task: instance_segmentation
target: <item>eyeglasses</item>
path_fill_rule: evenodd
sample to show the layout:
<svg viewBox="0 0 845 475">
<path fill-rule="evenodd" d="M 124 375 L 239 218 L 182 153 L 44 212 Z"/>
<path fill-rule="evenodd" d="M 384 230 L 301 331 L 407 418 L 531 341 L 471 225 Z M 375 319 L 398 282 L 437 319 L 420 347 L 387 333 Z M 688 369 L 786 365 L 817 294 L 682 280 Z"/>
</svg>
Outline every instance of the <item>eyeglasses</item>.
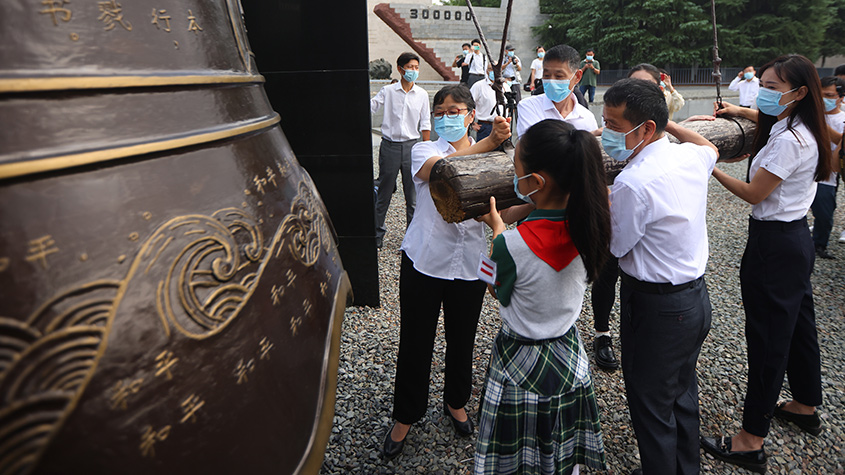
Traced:
<svg viewBox="0 0 845 475">
<path fill-rule="evenodd" d="M 442 118 L 445 114 L 449 118 L 455 118 L 460 115 L 461 111 L 466 111 L 470 109 L 466 108 L 454 108 L 447 111 L 443 111 L 437 112 L 432 113 L 432 116 L 437 119 Z"/>
</svg>

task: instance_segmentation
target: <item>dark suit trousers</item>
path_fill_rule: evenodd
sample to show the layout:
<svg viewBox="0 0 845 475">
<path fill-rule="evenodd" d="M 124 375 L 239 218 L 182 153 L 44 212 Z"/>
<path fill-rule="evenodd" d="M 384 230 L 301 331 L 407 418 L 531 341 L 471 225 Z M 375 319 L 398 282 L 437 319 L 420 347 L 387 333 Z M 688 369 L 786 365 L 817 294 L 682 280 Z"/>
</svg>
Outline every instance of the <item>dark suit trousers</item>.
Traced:
<svg viewBox="0 0 845 475">
<path fill-rule="evenodd" d="M 393 418 L 404 424 L 415 423 L 424 416 L 428 403 L 432 357 L 437 326 L 442 303 L 446 346 L 444 399 L 453 408 L 461 408 L 468 402 L 471 393 L 472 377 L 472 361 L 476 330 L 487 285 L 480 281 L 448 280 L 431 277 L 421 273 L 414 268 L 411 260 L 403 252 L 400 274 L 400 310 L 401 314 L 400 341 L 395 380 Z"/>
<path fill-rule="evenodd" d="M 653 294 L 635 290 L 623 280 L 621 287 L 621 320 L 622 366 L 630 412 L 639 448 L 644 475 L 698 474 L 700 466 L 698 392 L 695 368 L 702 343 L 709 331 L 711 320 L 711 307 L 705 282 L 702 277 L 691 288 L 668 294 Z"/>
<path fill-rule="evenodd" d="M 814 247 L 805 218 L 792 222 L 758 221 L 751 218 L 749 224 L 749 237 L 742 260 L 740 274 L 743 302 L 746 314 L 746 335 L 748 358 L 748 383 L 743 414 L 743 427 L 747 432 L 760 437 L 766 437 L 786 372 L 794 400 L 806 405 L 817 406 L 822 403 L 820 357 L 815 320 L 812 286 L 810 279 L 815 259 Z"/>
</svg>

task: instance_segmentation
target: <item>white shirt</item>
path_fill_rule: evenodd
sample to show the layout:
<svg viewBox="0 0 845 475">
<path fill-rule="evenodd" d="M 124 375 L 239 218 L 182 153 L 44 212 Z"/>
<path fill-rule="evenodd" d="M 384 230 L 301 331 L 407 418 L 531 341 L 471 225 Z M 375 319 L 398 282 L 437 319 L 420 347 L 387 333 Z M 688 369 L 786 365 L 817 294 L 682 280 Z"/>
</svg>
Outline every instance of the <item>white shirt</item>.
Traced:
<svg viewBox="0 0 845 475">
<path fill-rule="evenodd" d="M 492 121 L 496 116 L 500 115 L 497 111 L 493 112 L 496 105 L 495 92 L 489 79 L 476 82 L 470 89 L 471 94 L 476 104 L 476 118 L 480 121 Z"/>
<path fill-rule="evenodd" d="M 610 193 L 612 230 L 610 248 L 612 254 L 618 257 L 621 270 L 643 282 L 682 284 L 696 279 L 704 274 L 708 257 L 708 243 L 706 222 L 708 181 L 717 160 L 716 152 L 708 147 L 689 143 L 673 144 L 665 136 L 640 151 L 616 178 Z"/>
<path fill-rule="evenodd" d="M 762 201 L 752 207 L 752 218 L 763 221 L 778 221 L 789 222 L 804 218 L 815 197 L 817 185 L 814 178 L 818 160 L 818 150 L 815 138 L 806 126 L 797 117 L 793 124 L 794 133 L 786 129 L 788 117 L 775 123 L 770 133 L 768 142 L 753 159 L 749 175 L 751 180 L 761 167 L 782 179 L 781 183 Z"/>
<path fill-rule="evenodd" d="M 469 74 L 486 75 L 487 65 L 487 57 L 480 52 L 474 52 L 467 56 L 463 64 L 469 65 Z"/>
<path fill-rule="evenodd" d="M 433 156 L 445 157 L 455 152 L 455 148 L 442 137 L 436 141 L 421 142 L 414 145 L 411 156 L 411 171 L 414 177 L 417 200 L 413 218 L 405 233 L 401 248 L 413 263 L 416 270 L 431 277 L 452 280 L 456 279 L 472 281 L 478 280 L 476 273 L 481 252 L 487 250 L 483 224 L 471 219 L 458 223 L 446 223 L 436 209 L 429 190 L 429 183 L 418 178 L 417 174 L 425 162 Z"/>
<path fill-rule="evenodd" d="M 598 128 L 595 116 L 590 110 L 578 104 L 574 94 L 570 93 L 568 97 L 563 100 L 571 100 L 574 106 L 571 112 L 564 118 L 557 109 L 552 101 L 544 94 L 528 97 L 519 102 L 517 106 L 518 117 L 517 122 L 517 136 L 520 137 L 533 125 L 545 119 L 550 119 L 561 120 L 569 123 L 577 129 L 581 130 L 592 131 Z"/>
<path fill-rule="evenodd" d="M 502 75 L 507 78 L 516 78 L 516 69 L 514 65 L 513 60 L 522 63 L 518 56 L 514 55 L 514 57 L 510 58 L 512 60 L 507 65 L 502 72 Z"/>
<path fill-rule="evenodd" d="M 535 72 L 534 79 L 542 79 L 543 71 L 543 60 L 539 58 L 535 58 L 531 64 L 531 69 Z"/>
<path fill-rule="evenodd" d="M 841 134 L 845 128 L 845 112 L 840 111 L 834 114 L 825 114 L 825 118 L 828 125 Z M 828 179 L 818 183 L 830 186 L 836 186 L 837 172 L 832 172 Z M 838 145 L 836 142 L 831 142 L 831 150 L 835 150 Z"/>
<path fill-rule="evenodd" d="M 758 94 L 759 86 L 759 80 L 756 76 L 749 80 L 745 80 L 744 78 L 736 77 L 732 80 L 729 86 L 729 90 L 739 91 L 739 104 L 743 106 L 749 106 L 754 109 L 757 109 L 756 102 L 756 98 Z"/>
<path fill-rule="evenodd" d="M 393 142 L 400 142 L 419 139 L 421 130 L 431 130 L 429 97 L 427 92 L 415 83 L 407 94 L 402 87 L 402 81 L 385 86 L 372 98 L 370 103 L 371 111 L 374 115 L 383 105 L 385 110 L 381 129 L 383 137 Z"/>
</svg>

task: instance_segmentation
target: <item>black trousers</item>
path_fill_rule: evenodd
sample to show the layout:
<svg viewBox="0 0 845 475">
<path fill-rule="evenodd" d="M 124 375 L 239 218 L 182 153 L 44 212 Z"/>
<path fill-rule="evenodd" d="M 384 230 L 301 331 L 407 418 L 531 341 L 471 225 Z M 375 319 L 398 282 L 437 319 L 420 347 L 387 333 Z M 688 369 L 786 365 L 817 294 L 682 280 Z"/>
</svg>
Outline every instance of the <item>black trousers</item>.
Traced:
<svg viewBox="0 0 845 475">
<path fill-rule="evenodd" d="M 805 405 L 817 406 L 822 403 L 820 364 L 811 280 L 815 257 L 814 248 L 806 218 L 791 222 L 749 220 L 748 242 L 742 258 L 740 273 L 742 296 L 746 314 L 746 337 L 748 357 L 748 382 L 743 415 L 743 428 L 748 432 L 761 438 L 767 435 L 775 407 L 786 373 L 794 400 Z"/>
<path fill-rule="evenodd" d="M 616 284 L 619 276 L 618 259 L 615 257 L 611 257 L 602 269 L 597 279 L 593 282 L 591 290 L 591 304 L 593 309 L 594 319 L 594 330 L 597 332 L 606 332 L 610 331 L 609 320 L 613 305 L 616 299 Z"/>
<path fill-rule="evenodd" d="M 636 290 L 623 278 L 621 289 L 621 320 L 622 366 L 630 412 L 639 448 L 644 475 L 698 474 L 700 469 L 698 390 L 695 368 L 702 344 L 710 329 L 711 307 L 705 281 L 702 277 L 685 290 L 664 294 L 655 294 Z"/>
<path fill-rule="evenodd" d="M 471 393 L 472 377 L 472 361 L 475 337 L 486 285 L 479 280 L 469 281 L 434 278 L 421 273 L 414 268 L 412 262 L 403 251 L 400 274 L 400 309 L 401 315 L 400 342 L 395 381 L 393 418 L 404 424 L 413 424 L 424 417 L 428 404 L 431 364 L 437 325 L 442 303 L 446 346 L 444 399 L 453 408 L 461 408 L 468 402 Z"/>
</svg>

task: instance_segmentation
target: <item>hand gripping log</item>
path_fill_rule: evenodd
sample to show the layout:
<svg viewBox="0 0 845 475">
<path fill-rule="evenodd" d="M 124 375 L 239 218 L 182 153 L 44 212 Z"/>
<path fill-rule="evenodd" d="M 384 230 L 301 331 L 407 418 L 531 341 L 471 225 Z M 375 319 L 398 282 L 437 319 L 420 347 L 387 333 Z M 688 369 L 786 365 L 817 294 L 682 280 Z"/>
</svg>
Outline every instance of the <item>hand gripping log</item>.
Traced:
<svg viewBox="0 0 845 475">
<path fill-rule="evenodd" d="M 475 218 L 489 212 L 489 196 L 495 196 L 498 209 L 504 209 L 524 202 L 515 195 L 513 188 L 514 169 L 512 160 L 507 154 L 500 152 L 489 153 L 442 159 L 435 164 L 430 175 L 430 193 L 437 209 L 445 221 L 453 223 Z M 721 159 L 726 160 L 750 153 L 756 126 L 754 122 L 741 118 L 718 118 L 713 121 L 697 121 L 681 124 L 685 127 L 695 131 L 707 139 L 719 149 Z M 622 171 L 627 162 L 616 162 L 602 151 L 608 184 Z M 675 138 L 668 134 L 671 141 L 678 142 Z"/>
</svg>

